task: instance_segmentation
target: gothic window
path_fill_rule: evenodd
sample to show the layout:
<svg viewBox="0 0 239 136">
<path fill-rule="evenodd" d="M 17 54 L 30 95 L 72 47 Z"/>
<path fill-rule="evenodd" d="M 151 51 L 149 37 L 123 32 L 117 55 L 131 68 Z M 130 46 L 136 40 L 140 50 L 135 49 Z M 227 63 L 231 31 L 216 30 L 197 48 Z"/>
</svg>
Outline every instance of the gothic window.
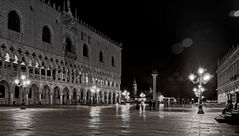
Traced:
<svg viewBox="0 0 239 136">
<path fill-rule="evenodd" d="M 84 36 L 82 31 L 81 34 L 81 39 L 83 42 L 84 38 L 83 36 Z"/>
<path fill-rule="evenodd" d="M 68 52 L 72 52 L 72 43 L 70 39 L 71 38 L 67 38 L 66 41 L 66 51 Z"/>
<path fill-rule="evenodd" d="M 88 41 L 89 45 L 91 42 L 91 38 L 92 37 L 88 36 Z"/>
<path fill-rule="evenodd" d="M 104 58 L 103 53 L 104 52 L 100 51 L 99 56 L 99 61 L 103 63 L 104 62 Z"/>
<path fill-rule="evenodd" d="M 30 98 L 32 98 L 32 88 L 30 88 L 28 96 Z"/>
<path fill-rule="evenodd" d="M 17 11 L 11 11 L 10 13 L 9 11 L 8 18 L 8 29 L 15 31 L 20 33 L 20 27 L 21 23 L 20 22 L 20 18 L 16 12 Z"/>
<path fill-rule="evenodd" d="M 113 56 L 112 55 L 111 64 L 113 68 L 115 65 L 115 61 Z"/>
<path fill-rule="evenodd" d="M 42 41 L 47 43 L 51 43 L 51 34 L 50 29 L 46 26 L 44 26 L 42 30 Z"/>
<path fill-rule="evenodd" d="M 5 86 L 4 85 L 0 85 L 0 98 L 5 98 Z"/>
<path fill-rule="evenodd" d="M 84 44 L 83 47 L 83 56 L 85 57 L 89 57 L 88 50 L 88 48 L 86 44 Z"/>
<path fill-rule="evenodd" d="M 19 93 L 20 89 L 17 85 L 15 88 L 15 98 L 19 98 Z"/>
</svg>

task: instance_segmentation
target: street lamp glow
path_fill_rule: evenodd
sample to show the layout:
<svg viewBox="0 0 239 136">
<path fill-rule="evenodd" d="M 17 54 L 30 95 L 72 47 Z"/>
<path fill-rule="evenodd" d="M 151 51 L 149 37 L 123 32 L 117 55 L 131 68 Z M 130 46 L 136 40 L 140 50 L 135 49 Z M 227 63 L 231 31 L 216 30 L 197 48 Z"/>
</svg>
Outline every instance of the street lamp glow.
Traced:
<svg viewBox="0 0 239 136">
<path fill-rule="evenodd" d="M 23 86 L 26 86 L 27 84 L 27 82 L 25 81 L 23 81 Z"/>
<path fill-rule="evenodd" d="M 193 91 L 196 92 L 197 90 L 197 88 L 193 88 Z"/>
<path fill-rule="evenodd" d="M 140 95 L 141 98 L 145 97 L 145 95 L 146 94 L 142 93 Z"/>
<path fill-rule="evenodd" d="M 126 90 L 125 89 L 122 93 L 123 97 L 124 95 L 125 101 L 125 102 L 129 100 L 130 96 L 129 95 L 130 93 Z"/>
<path fill-rule="evenodd" d="M 198 70 L 198 74 L 203 74 L 205 71 L 205 69 L 200 67 Z"/>
<path fill-rule="evenodd" d="M 205 90 L 206 89 L 202 87 L 201 90 L 201 92 L 204 92 Z"/>
<path fill-rule="evenodd" d="M 127 91 L 125 89 L 124 92 L 123 91 L 122 95 L 125 96 L 127 95 Z"/>
<path fill-rule="evenodd" d="M 17 77 L 14 81 L 14 84 L 15 82 L 16 86 L 21 87 L 23 87 L 23 92 L 27 91 L 25 90 L 27 86 L 29 86 L 31 82 L 27 77 L 26 75 L 22 74 L 19 79 L 18 75 Z M 22 96 L 23 101 L 22 99 L 23 102 L 25 98 L 26 99 L 22 106 L 19 108 L 24 109 L 25 109 L 25 108 L 24 104 L 28 105 L 28 96 L 27 92 L 23 98 Z"/>
<path fill-rule="evenodd" d="M 235 17 L 239 17 L 239 10 L 235 11 L 234 10 L 233 16 Z"/>
<path fill-rule="evenodd" d="M 197 72 L 199 74 L 196 76 L 193 74 L 191 74 L 190 73 L 189 78 L 192 82 L 194 84 L 198 84 L 198 88 L 194 88 L 193 90 L 196 96 L 196 98 L 197 96 L 199 100 L 198 103 L 199 103 L 198 108 L 198 114 L 204 114 L 204 112 L 202 106 L 202 94 L 205 90 L 205 88 L 203 88 L 203 84 L 205 84 L 213 77 L 210 73 L 206 73 L 206 69 L 205 69 L 201 67 L 200 66 Z"/>
<path fill-rule="evenodd" d="M 26 79 L 26 76 L 25 75 L 21 75 L 21 79 L 24 80 Z"/>
<path fill-rule="evenodd" d="M 32 81 L 28 80 L 26 82 L 27 85 L 30 85 L 30 82 Z"/>
<path fill-rule="evenodd" d="M 18 85 L 20 81 L 17 79 L 15 79 L 14 82 L 17 86 Z"/>
<path fill-rule="evenodd" d="M 208 73 L 207 73 L 203 76 L 203 80 L 206 81 L 210 80 L 211 79 L 211 75 Z"/>
<path fill-rule="evenodd" d="M 97 94 L 100 90 L 98 87 L 96 90 Z"/>
<path fill-rule="evenodd" d="M 189 78 L 192 82 L 196 77 L 194 74 L 190 74 L 189 77 Z"/>
</svg>

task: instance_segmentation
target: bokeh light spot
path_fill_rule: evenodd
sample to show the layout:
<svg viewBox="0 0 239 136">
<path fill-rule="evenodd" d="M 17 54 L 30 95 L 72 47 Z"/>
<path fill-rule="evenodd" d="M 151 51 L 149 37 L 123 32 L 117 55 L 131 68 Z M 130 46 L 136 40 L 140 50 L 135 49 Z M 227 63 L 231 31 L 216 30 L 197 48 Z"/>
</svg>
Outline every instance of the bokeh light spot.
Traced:
<svg viewBox="0 0 239 136">
<path fill-rule="evenodd" d="M 194 41 L 190 38 L 187 38 L 183 40 L 182 45 L 182 46 L 187 48 L 188 47 L 192 46 L 193 42 Z"/>
<path fill-rule="evenodd" d="M 179 54 L 183 52 L 184 51 L 184 47 L 179 43 L 175 43 L 171 48 L 172 48 L 172 52 L 175 54 Z"/>
<path fill-rule="evenodd" d="M 236 11 L 235 11 L 233 15 L 235 16 L 233 17 L 239 17 L 239 10 L 238 10 Z"/>
</svg>

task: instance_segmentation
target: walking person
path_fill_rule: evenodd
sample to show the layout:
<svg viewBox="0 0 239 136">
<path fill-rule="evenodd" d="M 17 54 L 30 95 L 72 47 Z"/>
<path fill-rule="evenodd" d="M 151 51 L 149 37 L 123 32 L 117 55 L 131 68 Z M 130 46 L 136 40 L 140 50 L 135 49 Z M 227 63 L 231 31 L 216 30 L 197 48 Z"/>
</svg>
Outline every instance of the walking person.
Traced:
<svg viewBox="0 0 239 136">
<path fill-rule="evenodd" d="M 141 109 L 144 110 L 145 110 L 145 104 L 143 100 L 141 102 Z"/>
</svg>

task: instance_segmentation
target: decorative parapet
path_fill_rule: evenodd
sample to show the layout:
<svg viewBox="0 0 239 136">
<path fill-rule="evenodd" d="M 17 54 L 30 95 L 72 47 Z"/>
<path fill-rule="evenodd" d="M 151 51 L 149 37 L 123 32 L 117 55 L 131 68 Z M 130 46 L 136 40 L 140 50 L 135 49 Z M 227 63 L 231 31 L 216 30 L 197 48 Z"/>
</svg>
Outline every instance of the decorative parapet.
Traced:
<svg viewBox="0 0 239 136">
<path fill-rule="evenodd" d="M 81 25 L 85 27 L 91 31 L 95 33 L 105 39 L 111 43 L 112 43 L 121 48 L 122 48 L 122 43 L 118 42 L 117 42 L 113 40 L 112 39 L 101 32 L 100 32 L 93 27 L 88 24 L 85 22 L 79 19 L 77 15 L 77 9 L 75 9 L 75 15 L 69 20 L 69 18 L 66 20 L 65 21 L 70 21 L 74 23 L 76 23 L 76 22 Z M 51 2 L 51 0 L 45 1 L 47 0 L 40 0 L 40 1 L 53 9 L 58 12 L 62 13 L 63 17 L 72 12 L 70 11 L 66 12 L 65 9 L 65 0 L 64 0 L 63 9 L 61 9 L 60 5 L 56 5 L 56 3 L 55 2 Z M 67 6 L 68 10 L 72 10 L 70 8 L 70 1 L 68 0 L 67 2 Z"/>
<path fill-rule="evenodd" d="M 239 45 L 236 46 L 236 48 L 233 44 L 232 48 L 230 48 L 226 54 L 220 59 L 219 58 L 217 63 L 218 69 L 226 63 L 234 54 L 235 53 L 239 50 Z"/>
</svg>

